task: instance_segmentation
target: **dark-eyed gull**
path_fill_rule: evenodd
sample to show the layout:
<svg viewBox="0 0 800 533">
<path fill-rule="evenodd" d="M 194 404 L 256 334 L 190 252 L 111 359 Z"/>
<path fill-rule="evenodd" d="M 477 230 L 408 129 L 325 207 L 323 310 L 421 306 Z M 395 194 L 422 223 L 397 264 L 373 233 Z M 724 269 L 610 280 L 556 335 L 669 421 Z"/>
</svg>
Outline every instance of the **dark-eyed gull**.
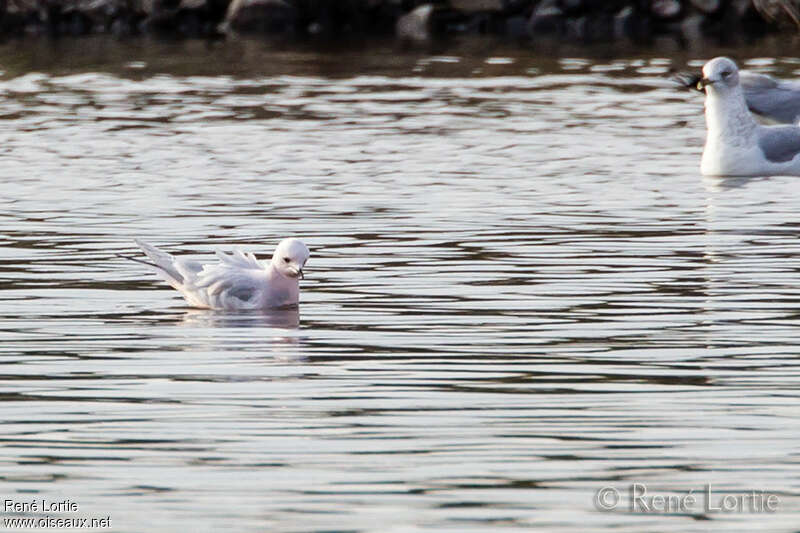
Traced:
<svg viewBox="0 0 800 533">
<path fill-rule="evenodd" d="M 794 81 L 780 80 L 765 74 L 751 72 L 742 70 L 739 74 L 739 79 L 748 109 L 766 122 L 788 124 L 797 124 L 800 120 L 800 81 Z M 703 76 L 701 72 L 691 73 L 686 72 L 677 74 L 674 78 L 680 85 L 696 89 L 703 93 L 703 89 L 699 83 Z"/>
<path fill-rule="evenodd" d="M 765 175 L 800 175 L 800 127 L 792 125 L 769 126 L 758 124 L 748 109 L 740 82 L 738 68 L 730 58 L 716 57 L 703 66 L 703 77 L 698 83 L 706 91 L 705 112 L 707 136 L 701 164 L 701 172 L 705 175 L 731 175 L 742 176 Z"/>
<path fill-rule="evenodd" d="M 173 287 L 179 291 L 190 305 L 195 307 L 228 310 L 244 310 L 277 308 L 297 305 L 299 300 L 299 279 L 303 278 L 303 268 L 309 256 L 309 251 L 303 242 L 290 237 L 280 242 L 270 262 L 259 261 L 253 254 L 235 251 L 231 254 L 215 251 L 219 262 L 207 263 L 178 258 L 140 240 L 135 241 L 152 263 L 134 259 L 149 266 Z"/>
</svg>

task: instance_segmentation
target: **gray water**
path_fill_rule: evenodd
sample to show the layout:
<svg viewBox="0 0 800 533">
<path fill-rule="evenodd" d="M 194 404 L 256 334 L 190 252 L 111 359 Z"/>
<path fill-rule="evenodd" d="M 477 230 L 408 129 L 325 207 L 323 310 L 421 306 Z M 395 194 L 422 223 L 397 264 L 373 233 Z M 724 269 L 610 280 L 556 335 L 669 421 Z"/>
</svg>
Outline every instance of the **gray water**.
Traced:
<svg viewBox="0 0 800 533">
<path fill-rule="evenodd" d="M 698 174 L 704 131 L 701 94 L 677 91 L 665 80 L 670 69 L 701 65 L 712 53 L 680 56 L 554 57 L 529 50 L 404 50 L 390 44 L 371 52 L 272 49 L 259 43 L 123 43 L 84 41 L 46 44 L 10 43 L 0 49 L 0 501 L 74 501 L 78 510 L 3 512 L 2 517 L 110 518 L 110 531 L 338 531 L 369 532 L 466 531 L 797 531 L 800 520 L 800 249 L 799 178 L 709 179 Z M 240 314 L 188 309 L 179 295 L 145 269 L 113 254 L 135 253 L 134 236 L 176 253 L 198 256 L 239 246 L 266 258 L 281 237 L 302 237 L 311 249 L 298 312 Z M 628 489 L 637 482 L 653 496 L 699 495 L 696 507 L 657 513 L 630 508 Z M 719 498 L 750 491 L 774 495 L 780 502 L 772 512 L 714 510 Z M 736 56 L 748 67 L 785 76 L 800 75 L 800 64 L 751 51 Z M 606 487 L 620 492 L 620 503 L 611 513 L 597 510 L 596 492 Z"/>
</svg>

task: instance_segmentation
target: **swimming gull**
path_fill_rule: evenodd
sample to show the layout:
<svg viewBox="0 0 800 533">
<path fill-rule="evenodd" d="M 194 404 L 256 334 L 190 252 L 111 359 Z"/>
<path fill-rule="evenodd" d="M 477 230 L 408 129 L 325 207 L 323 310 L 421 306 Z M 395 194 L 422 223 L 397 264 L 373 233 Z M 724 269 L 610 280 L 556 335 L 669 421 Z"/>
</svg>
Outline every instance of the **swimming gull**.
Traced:
<svg viewBox="0 0 800 533">
<path fill-rule="evenodd" d="M 749 110 L 765 120 L 773 123 L 796 124 L 800 121 L 800 81 L 792 81 L 780 80 L 768 75 L 746 71 L 739 71 L 739 79 L 747 106 Z M 700 82 L 703 76 L 700 72 L 695 73 L 679 73 L 673 78 L 681 85 L 703 91 Z"/>
<path fill-rule="evenodd" d="M 736 64 L 728 57 L 716 57 L 703 66 L 703 77 L 699 83 L 706 93 L 705 110 L 707 136 L 701 164 L 701 172 L 705 175 L 733 175 L 742 176 L 765 175 L 800 175 L 800 127 L 792 125 L 769 126 L 758 124 L 746 106 Z"/>
<path fill-rule="evenodd" d="M 215 263 L 207 263 L 178 258 L 140 240 L 135 241 L 152 263 L 124 256 L 149 266 L 174 288 L 180 291 L 189 304 L 195 307 L 228 310 L 244 310 L 278 308 L 297 305 L 299 300 L 299 279 L 303 278 L 303 268 L 309 256 L 309 251 L 303 242 L 293 237 L 281 241 L 276 249 L 270 262 L 259 261 L 252 253 L 244 253 L 237 250 L 230 255 L 217 250 L 216 255 L 219 261 Z"/>
</svg>

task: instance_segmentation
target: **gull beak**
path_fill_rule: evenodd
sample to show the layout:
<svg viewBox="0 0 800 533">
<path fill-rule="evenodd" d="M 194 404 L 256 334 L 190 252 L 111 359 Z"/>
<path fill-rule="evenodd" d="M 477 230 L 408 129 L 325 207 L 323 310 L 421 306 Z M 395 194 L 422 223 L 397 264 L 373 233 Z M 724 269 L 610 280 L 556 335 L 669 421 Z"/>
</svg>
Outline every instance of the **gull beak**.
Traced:
<svg viewBox="0 0 800 533">
<path fill-rule="evenodd" d="M 705 89 L 706 87 L 714 84 L 714 83 L 719 80 L 713 80 L 709 78 L 705 77 L 702 77 L 697 83 L 697 89 L 701 91 Z"/>
</svg>

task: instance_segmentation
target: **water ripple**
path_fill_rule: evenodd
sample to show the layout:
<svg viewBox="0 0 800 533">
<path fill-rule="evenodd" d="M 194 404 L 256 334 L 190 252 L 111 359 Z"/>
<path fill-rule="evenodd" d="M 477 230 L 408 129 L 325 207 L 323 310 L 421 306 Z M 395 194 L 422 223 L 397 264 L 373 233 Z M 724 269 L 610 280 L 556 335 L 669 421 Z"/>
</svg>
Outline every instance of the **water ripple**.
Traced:
<svg viewBox="0 0 800 533">
<path fill-rule="evenodd" d="M 701 179 L 698 167 L 704 132 L 699 96 L 675 91 L 664 78 L 680 59 L 549 58 L 497 49 L 483 58 L 380 51 L 366 56 L 270 51 L 250 42 L 199 50 L 197 43 L 156 44 L 151 58 L 119 42 L 67 69 L 23 54 L 13 42 L 0 48 L 9 59 L 0 78 L 0 177 L 7 187 L 0 201 L 0 401 L 4 407 L 0 484 L 9 496 L 77 499 L 83 515 L 109 515 L 120 531 L 162 531 L 213 531 L 235 524 L 238 531 L 426 531 L 431 530 L 670 531 L 794 530 L 800 506 L 796 484 L 798 346 L 800 342 L 796 178 Z M 312 248 L 299 313 L 229 314 L 187 309 L 179 296 L 137 265 L 113 255 L 134 252 L 133 237 L 142 237 L 177 253 L 201 256 L 216 247 L 244 246 L 265 258 L 282 235 L 301 235 Z M 660 494 L 700 490 L 708 484 L 727 492 L 758 488 L 780 494 L 779 512 L 768 514 L 673 514 L 599 513 L 592 505 L 594 490 L 637 482 Z M 749 62 L 763 72 L 793 72 L 793 62 L 778 59 Z M 355 71 L 342 57 L 361 61 Z"/>
</svg>

